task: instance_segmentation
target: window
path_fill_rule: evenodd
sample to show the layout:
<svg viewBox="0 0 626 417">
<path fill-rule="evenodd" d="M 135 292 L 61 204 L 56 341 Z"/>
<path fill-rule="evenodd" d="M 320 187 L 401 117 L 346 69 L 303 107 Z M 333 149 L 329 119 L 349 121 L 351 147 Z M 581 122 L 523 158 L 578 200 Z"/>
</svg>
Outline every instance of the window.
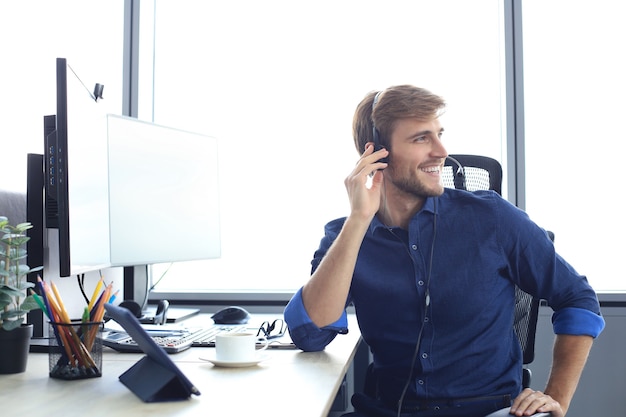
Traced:
<svg viewBox="0 0 626 417">
<path fill-rule="evenodd" d="M 597 292 L 626 291 L 621 261 L 623 246 L 618 238 L 626 232 L 626 224 L 622 221 L 623 211 L 620 183 L 624 170 L 620 162 L 624 148 L 621 121 L 626 110 L 623 98 L 626 94 L 626 64 L 622 52 L 626 31 L 615 2 L 608 0 L 571 2 L 562 0 L 547 2 L 523 2 L 526 145 L 526 173 L 527 213 L 544 228 L 554 231 L 556 248 L 579 272 L 587 276 Z"/>
<path fill-rule="evenodd" d="M 95 82 L 105 84 L 104 95 L 107 105 L 121 113 L 122 94 L 123 5 L 123 0 L 112 1 L 102 0 L 86 2 L 80 0 L 62 1 L 2 2 L 0 6 L 0 53 L 2 57 L 2 76 L 0 80 L 2 95 L 0 102 L 0 119 L 3 160 L 0 166 L 1 188 L 26 192 L 26 153 L 43 153 L 43 116 L 56 113 L 55 67 L 57 57 L 64 57 L 81 78 L 92 87 Z"/>
<path fill-rule="evenodd" d="M 343 183 L 358 157 L 351 140 L 351 120 L 357 104 L 368 91 L 406 82 L 425 87 L 447 99 L 448 108 L 443 121 L 446 129 L 445 142 L 450 153 L 481 153 L 503 161 L 504 103 L 502 11 L 501 0 L 420 2 L 412 1 L 316 1 L 231 2 L 182 0 L 141 5 L 139 119 L 218 137 L 219 143 L 221 190 L 222 259 L 171 267 L 156 288 L 162 291 L 294 291 L 308 279 L 311 259 L 327 221 L 348 214 L 348 202 Z M 168 264 L 154 267 L 155 281 L 167 270 Z"/>
<path fill-rule="evenodd" d="M 0 141 L 2 156 L 0 167 L 0 185 L 3 189 L 26 193 L 27 183 L 27 153 L 44 154 L 43 116 L 56 113 L 56 57 L 64 57 L 86 86 L 86 97 L 97 82 L 104 85 L 103 99 L 99 105 L 107 108 L 110 112 L 120 114 L 122 110 L 124 14 L 124 0 L 70 0 L 58 1 L 39 0 L 27 2 L 13 1 L 0 2 L 0 54 L 1 58 L 0 83 Z M 67 308 L 71 315 L 78 311 L 78 318 L 84 306 L 74 280 L 55 280 L 61 292 L 77 295 L 65 300 Z M 115 280 L 115 286 L 122 286 L 122 274 L 119 270 L 103 272 L 108 280 Z M 48 269 L 53 263 L 46 259 L 46 270 L 43 274 L 46 280 L 58 279 L 58 271 Z M 96 270 L 87 274 L 86 282 L 96 282 L 100 275 Z M 48 240 L 46 250 L 57 246 L 52 240 Z M 43 335 L 41 327 L 35 327 L 35 335 Z M 53 256 L 51 251 L 45 256 Z"/>
</svg>

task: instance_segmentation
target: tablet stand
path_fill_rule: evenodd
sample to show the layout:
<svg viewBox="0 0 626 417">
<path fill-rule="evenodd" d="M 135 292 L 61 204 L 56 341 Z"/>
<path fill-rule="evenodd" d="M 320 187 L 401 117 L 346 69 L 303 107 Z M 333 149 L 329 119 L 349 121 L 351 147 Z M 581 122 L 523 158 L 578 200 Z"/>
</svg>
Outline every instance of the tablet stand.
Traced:
<svg viewBox="0 0 626 417">
<path fill-rule="evenodd" d="M 119 377 L 120 381 L 144 402 L 159 402 L 184 400 L 190 397 L 192 390 L 184 384 L 180 377 L 170 370 L 164 367 L 149 357 L 146 356 L 139 361 L 125 372 Z"/>
<path fill-rule="evenodd" d="M 189 398 L 190 394 L 200 395 L 199 390 L 195 387 L 172 361 L 164 350 L 160 347 L 156 343 L 141 326 L 138 320 L 128 309 L 116 306 L 110 303 L 103 304 L 107 312 L 114 320 L 120 324 L 133 339 L 141 349 L 147 355 L 126 371 L 119 377 L 120 381 L 136 395 L 145 402 L 156 402 L 182 400 Z"/>
</svg>

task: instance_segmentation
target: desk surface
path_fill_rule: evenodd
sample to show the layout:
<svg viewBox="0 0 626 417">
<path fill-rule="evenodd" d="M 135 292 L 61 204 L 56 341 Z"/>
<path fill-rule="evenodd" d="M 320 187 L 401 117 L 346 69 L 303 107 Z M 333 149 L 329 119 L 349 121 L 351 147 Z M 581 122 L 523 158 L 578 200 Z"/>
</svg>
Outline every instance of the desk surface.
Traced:
<svg viewBox="0 0 626 417">
<path fill-rule="evenodd" d="M 192 348 L 184 352 L 169 356 L 201 392 L 201 396 L 193 396 L 185 401 L 162 403 L 144 403 L 123 385 L 117 378 L 141 358 L 142 354 L 118 353 L 105 347 L 103 358 L 103 377 L 73 381 L 66 381 L 48 378 L 48 355 L 44 353 L 30 353 L 26 372 L 12 375 L 0 375 L 0 393 L 12 395 L 10 409 L 12 415 L 86 416 L 90 417 L 124 415 L 159 417 L 157 416 L 260 416 L 295 415 L 303 417 L 315 417 L 327 415 L 339 387 L 356 351 L 360 337 L 356 319 L 350 317 L 350 332 L 346 335 L 339 335 L 323 352 L 304 352 L 293 349 L 271 349 L 266 351 L 268 358 L 255 366 L 247 368 L 220 368 L 198 358 L 211 354 L 212 348 Z M 263 315 L 255 318 L 263 320 Z"/>
</svg>

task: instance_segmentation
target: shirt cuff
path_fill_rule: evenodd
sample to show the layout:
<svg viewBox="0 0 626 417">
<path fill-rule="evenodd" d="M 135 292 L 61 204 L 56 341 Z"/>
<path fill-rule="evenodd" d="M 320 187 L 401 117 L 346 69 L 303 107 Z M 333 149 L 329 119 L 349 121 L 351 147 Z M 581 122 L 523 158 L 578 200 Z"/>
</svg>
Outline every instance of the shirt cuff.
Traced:
<svg viewBox="0 0 626 417">
<path fill-rule="evenodd" d="M 289 302 L 284 311 L 284 317 L 289 329 L 290 334 L 293 341 L 300 349 L 307 351 L 312 351 L 323 350 L 326 345 L 332 341 L 337 334 L 346 334 L 348 330 L 347 314 L 345 310 L 341 317 L 335 322 L 322 328 L 317 327 L 310 318 L 304 306 L 300 289 L 292 298 Z"/>
<path fill-rule="evenodd" d="M 585 309 L 572 307 L 569 307 L 555 312 L 552 317 L 553 328 L 555 334 L 586 335 L 596 338 L 602 331 L 605 325 L 605 321 L 601 315 Z"/>
</svg>

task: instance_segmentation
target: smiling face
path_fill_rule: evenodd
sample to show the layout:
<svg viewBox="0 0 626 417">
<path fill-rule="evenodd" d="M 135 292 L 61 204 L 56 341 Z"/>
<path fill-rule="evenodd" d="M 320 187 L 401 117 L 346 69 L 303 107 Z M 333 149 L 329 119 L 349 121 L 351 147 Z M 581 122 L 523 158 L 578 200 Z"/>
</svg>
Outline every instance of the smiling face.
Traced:
<svg viewBox="0 0 626 417">
<path fill-rule="evenodd" d="M 400 197 L 411 199 L 417 198 L 421 200 L 431 196 L 440 196 L 443 192 L 442 173 L 445 160 L 448 154 L 441 141 L 443 130 L 439 118 L 434 117 L 429 121 L 423 122 L 413 118 L 400 119 L 396 121 L 390 139 L 390 148 L 389 165 L 384 172 L 387 184 L 392 186 L 394 190 L 388 190 Z"/>
</svg>

